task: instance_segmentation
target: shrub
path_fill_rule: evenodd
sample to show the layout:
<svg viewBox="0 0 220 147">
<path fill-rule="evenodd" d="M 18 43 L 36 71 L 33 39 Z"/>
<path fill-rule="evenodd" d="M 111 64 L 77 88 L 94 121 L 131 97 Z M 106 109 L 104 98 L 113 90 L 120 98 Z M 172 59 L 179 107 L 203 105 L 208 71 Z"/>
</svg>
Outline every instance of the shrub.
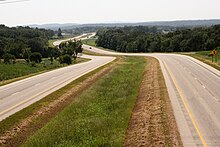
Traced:
<svg viewBox="0 0 220 147">
<path fill-rule="evenodd" d="M 13 62 L 13 65 L 16 61 L 16 59 L 14 55 L 6 53 L 6 54 L 3 55 L 4 63 L 8 64 L 12 64 Z"/>
<path fill-rule="evenodd" d="M 72 64 L 72 57 L 71 56 L 66 54 L 67 55 L 60 56 L 59 59 L 60 63 L 63 64 L 65 63 L 69 65 Z"/>
<path fill-rule="evenodd" d="M 33 62 L 38 63 L 42 62 L 42 56 L 39 52 L 35 52 L 31 54 L 30 57 L 30 61 Z"/>
</svg>

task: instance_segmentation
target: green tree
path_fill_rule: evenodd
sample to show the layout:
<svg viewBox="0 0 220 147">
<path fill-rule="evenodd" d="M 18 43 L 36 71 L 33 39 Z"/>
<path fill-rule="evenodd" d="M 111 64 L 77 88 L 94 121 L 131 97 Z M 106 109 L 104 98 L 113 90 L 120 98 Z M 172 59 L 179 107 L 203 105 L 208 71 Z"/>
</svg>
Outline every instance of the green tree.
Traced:
<svg viewBox="0 0 220 147">
<path fill-rule="evenodd" d="M 215 44 L 215 40 L 213 39 L 208 39 L 206 43 L 205 42 L 205 46 L 208 50 L 212 50 L 216 47 Z"/>
<path fill-rule="evenodd" d="M 22 49 L 22 54 L 23 60 L 24 58 L 27 63 L 29 63 L 30 62 L 31 50 L 30 48 L 26 48 Z"/>
<path fill-rule="evenodd" d="M 72 57 L 70 55 L 66 54 L 67 55 L 60 56 L 59 59 L 60 63 L 63 64 L 65 63 L 69 65 L 72 64 Z"/>
<path fill-rule="evenodd" d="M 42 62 L 42 56 L 39 52 L 35 52 L 31 54 L 30 57 L 30 61 L 33 62 L 38 63 Z"/>
<path fill-rule="evenodd" d="M 16 60 L 15 56 L 7 53 L 3 55 L 4 63 L 7 64 L 13 64 L 17 61 Z"/>
<path fill-rule="evenodd" d="M 59 47 L 48 47 L 47 51 L 48 53 L 49 58 L 50 57 L 51 64 L 53 64 L 53 60 L 60 56 L 61 54 L 61 53 L 58 48 Z"/>
<path fill-rule="evenodd" d="M 58 32 L 57 36 L 60 37 L 64 37 L 62 35 L 62 31 L 60 27 L 58 30 Z"/>
</svg>

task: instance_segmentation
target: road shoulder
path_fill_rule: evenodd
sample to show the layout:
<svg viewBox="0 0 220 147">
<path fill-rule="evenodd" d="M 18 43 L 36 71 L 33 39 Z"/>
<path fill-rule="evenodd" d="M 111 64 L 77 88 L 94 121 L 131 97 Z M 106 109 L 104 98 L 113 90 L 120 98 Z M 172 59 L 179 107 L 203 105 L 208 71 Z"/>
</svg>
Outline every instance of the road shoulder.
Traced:
<svg viewBox="0 0 220 147">
<path fill-rule="evenodd" d="M 170 101 L 164 79 L 162 72 L 160 68 L 159 62 L 154 58 L 148 57 L 148 65 L 146 68 L 143 80 L 139 91 L 139 95 L 136 102 L 128 129 L 126 134 L 126 138 L 124 146 L 132 146 L 130 147 L 137 146 L 183 146 L 180 137 Z"/>
</svg>

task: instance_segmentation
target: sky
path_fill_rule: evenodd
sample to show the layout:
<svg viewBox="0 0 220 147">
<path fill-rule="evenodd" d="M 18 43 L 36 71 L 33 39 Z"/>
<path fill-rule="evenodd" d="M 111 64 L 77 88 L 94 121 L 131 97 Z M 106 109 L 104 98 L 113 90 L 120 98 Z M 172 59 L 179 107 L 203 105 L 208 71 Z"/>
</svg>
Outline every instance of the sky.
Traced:
<svg viewBox="0 0 220 147">
<path fill-rule="evenodd" d="M 207 19 L 220 19 L 220 0 L 31 0 L 22 2 L 2 4 L 4 2 L 10 2 L 16 0 L 8 0 L 4 1 L 0 0 L 0 24 L 4 24 L 8 26 L 13 26 L 35 24 L 58 23 L 78 23 L 82 24 L 87 23 L 108 23 L 131 22 L 137 22 L 160 21 L 184 20 Z"/>
</svg>

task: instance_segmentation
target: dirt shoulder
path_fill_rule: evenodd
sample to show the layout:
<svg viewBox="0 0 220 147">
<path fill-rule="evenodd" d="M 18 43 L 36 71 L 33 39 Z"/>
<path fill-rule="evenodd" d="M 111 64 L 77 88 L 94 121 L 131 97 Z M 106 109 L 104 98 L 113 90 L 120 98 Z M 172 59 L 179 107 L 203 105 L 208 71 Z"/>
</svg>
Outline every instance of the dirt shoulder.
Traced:
<svg viewBox="0 0 220 147">
<path fill-rule="evenodd" d="M 180 137 L 175 119 L 170 101 L 166 87 L 163 75 L 158 61 L 154 58 L 147 58 L 148 64 L 145 71 L 143 80 L 139 91 L 139 95 L 136 102 L 132 115 L 128 129 L 126 134 L 126 138 L 124 146 L 131 146 L 129 147 L 140 146 L 154 147 L 165 146 L 183 146 Z"/>
<path fill-rule="evenodd" d="M 2 134 L 0 134 L 0 146 L 4 146 L 2 147 L 8 146 L 13 147 L 21 145 L 26 139 L 39 129 L 41 128 L 53 118 L 75 99 L 73 98 L 78 95 L 84 90 L 90 87 L 94 82 L 102 77 L 108 73 L 112 70 L 114 66 L 120 62 L 120 58 L 119 60 L 109 64 L 95 73 L 90 75 L 86 75 L 86 78 L 81 82 L 80 80 L 79 84 L 73 84 L 72 88 L 65 93 L 61 94 L 63 95 L 61 96 L 56 99 L 52 101 L 44 102 L 45 104 L 46 105 L 40 108 L 33 108 L 38 110 L 33 113 L 33 114 L 23 119 L 18 123 Z M 55 94 L 56 96 L 56 91 Z"/>
</svg>

